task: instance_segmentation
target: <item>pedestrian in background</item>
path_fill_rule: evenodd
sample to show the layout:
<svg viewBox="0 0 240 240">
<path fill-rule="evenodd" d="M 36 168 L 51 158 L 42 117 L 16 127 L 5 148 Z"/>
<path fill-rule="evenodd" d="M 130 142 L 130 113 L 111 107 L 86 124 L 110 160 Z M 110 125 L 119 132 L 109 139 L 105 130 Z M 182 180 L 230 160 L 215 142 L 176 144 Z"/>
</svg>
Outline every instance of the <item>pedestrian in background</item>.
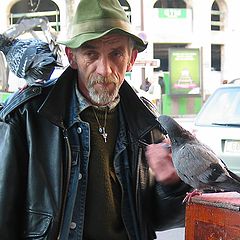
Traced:
<svg viewBox="0 0 240 240">
<path fill-rule="evenodd" d="M 146 91 L 147 92 L 151 86 L 151 82 L 150 81 L 149 83 L 148 76 L 140 86 L 140 89 Z"/>
<path fill-rule="evenodd" d="M 138 53 L 145 50 L 147 44 L 133 33 L 128 18 L 117 0 L 80 0 L 76 13 L 70 27 L 69 39 L 60 42 L 65 45 L 70 65 L 58 79 L 45 85 L 27 87 L 12 99 L 0 112 L 0 172 L 0 239 L 8 240 L 25 239 L 34 239 L 115 240 L 148 240 L 156 238 L 155 231 L 183 226 L 185 208 L 182 201 L 190 187 L 180 181 L 173 166 L 170 152 L 163 134 L 164 130 L 156 119 L 156 115 L 150 103 L 140 100 L 133 90 L 124 79 L 125 73 L 131 70 Z"/>
</svg>

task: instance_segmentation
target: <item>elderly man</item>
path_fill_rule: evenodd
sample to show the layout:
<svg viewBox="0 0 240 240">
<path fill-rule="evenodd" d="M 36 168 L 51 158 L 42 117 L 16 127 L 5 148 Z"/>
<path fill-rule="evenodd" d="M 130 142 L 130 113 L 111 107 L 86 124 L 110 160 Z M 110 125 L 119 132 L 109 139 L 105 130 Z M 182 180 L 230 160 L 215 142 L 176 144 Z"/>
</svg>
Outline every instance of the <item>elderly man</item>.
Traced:
<svg viewBox="0 0 240 240">
<path fill-rule="evenodd" d="M 125 73 L 131 70 L 138 53 L 146 49 L 146 43 L 133 33 L 125 13 L 117 0 L 80 0 L 73 22 L 70 26 L 69 39 L 60 42 L 65 45 L 70 65 L 57 80 L 46 84 L 28 87 L 10 100 L 0 112 L 0 152 L 1 156 L 0 167 L 1 171 L 0 178 L 0 239 L 11 240 L 26 238 L 32 239 L 91 240 L 122 240 L 126 239 L 139 240 L 150 240 L 155 238 L 155 231 L 181 226 L 184 222 L 184 208 L 182 201 L 189 187 L 180 181 L 172 164 L 171 151 L 166 145 L 168 141 L 163 134 L 164 130 L 156 119 L 156 113 L 149 102 L 141 100 L 124 79 Z"/>
</svg>

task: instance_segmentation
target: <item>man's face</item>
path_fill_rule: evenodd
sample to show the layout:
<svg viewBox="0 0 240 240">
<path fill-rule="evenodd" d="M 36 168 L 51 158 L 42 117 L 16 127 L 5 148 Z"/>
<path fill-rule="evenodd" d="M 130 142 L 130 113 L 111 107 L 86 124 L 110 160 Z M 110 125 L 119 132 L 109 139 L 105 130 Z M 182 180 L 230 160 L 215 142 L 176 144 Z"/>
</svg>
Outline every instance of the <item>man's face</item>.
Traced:
<svg viewBox="0 0 240 240">
<path fill-rule="evenodd" d="M 66 51 L 71 67 L 78 70 L 78 88 L 89 101 L 96 105 L 102 106 L 106 105 L 114 100 L 118 94 L 119 89 L 124 80 L 124 78 L 126 71 L 130 71 L 137 55 L 137 50 L 133 50 L 128 37 L 120 34 L 111 34 L 98 39 L 86 42 L 80 48 L 72 50 L 66 47 Z"/>
</svg>

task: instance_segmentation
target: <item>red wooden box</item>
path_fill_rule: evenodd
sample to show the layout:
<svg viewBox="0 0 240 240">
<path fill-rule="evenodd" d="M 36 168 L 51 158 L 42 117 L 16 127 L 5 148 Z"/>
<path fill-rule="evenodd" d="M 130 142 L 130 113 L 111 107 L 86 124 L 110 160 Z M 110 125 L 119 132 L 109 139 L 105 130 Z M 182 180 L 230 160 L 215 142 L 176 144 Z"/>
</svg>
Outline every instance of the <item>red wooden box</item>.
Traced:
<svg viewBox="0 0 240 240">
<path fill-rule="evenodd" d="M 192 198 L 190 203 L 187 204 L 186 209 L 186 221 L 185 236 L 185 240 L 240 240 L 240 194 L 235 192 L 229 192 L 227 193 L 218 193 L 204 194 L 200 196 L 196 196 Z"/>
</svg>

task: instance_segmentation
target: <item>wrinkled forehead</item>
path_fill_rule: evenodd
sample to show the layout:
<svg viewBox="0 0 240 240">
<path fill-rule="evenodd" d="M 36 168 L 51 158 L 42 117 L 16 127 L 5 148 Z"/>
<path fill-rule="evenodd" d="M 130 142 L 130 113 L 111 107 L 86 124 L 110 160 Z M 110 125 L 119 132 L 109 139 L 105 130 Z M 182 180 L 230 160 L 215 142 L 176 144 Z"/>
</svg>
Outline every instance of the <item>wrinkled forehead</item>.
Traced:
<svg viewBox="0 0 240 240">
<path fill-rule="evenodd" d="M 108 34 L 104 36 L 97 39 L 88 41 L 82 45 L 96 45 L 100 44 L 111 45 L 117 45 L 119 44 L 123 45 L 125 44 L 127 48 L 129 40 L 129 36 L 121 34 Z"/>
</svg>

